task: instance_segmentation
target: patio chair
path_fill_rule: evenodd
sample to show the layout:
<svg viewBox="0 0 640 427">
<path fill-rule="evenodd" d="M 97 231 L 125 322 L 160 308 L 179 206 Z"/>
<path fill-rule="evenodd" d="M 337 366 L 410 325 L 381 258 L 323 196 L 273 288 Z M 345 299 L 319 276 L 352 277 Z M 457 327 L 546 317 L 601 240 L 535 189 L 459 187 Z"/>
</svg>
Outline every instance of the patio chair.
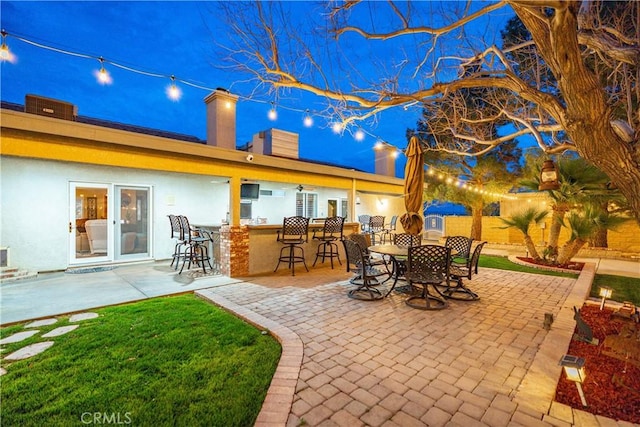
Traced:
<svg viewBox="0 0 640 427">
<path fill-rule="evenodd" d="M 367 232 L 369 228 L 369 224 L 371 216 L 366 214 L 364 214 L 358 216 L 358 221 L 360 224 L 360 228 L 362 232 Z"/>
<path fill-rule="evenodd" d="M 389 241 L 393 241 L 393 237 L 396 230 L 398 217 L 397 215 L 393 215 L 391 219 L 390 223 L 385 226 L 381 235 L 381 239 L 383 244 L 387 243 L 387 239 L 389 239 Z"/>
<path fill-rule="evenodd" d="M 171 229 L 171 233 L 170 237 L 177 240 L 174 247 L 174 252 L 172 256 L 172 261 L 170 266 L 174 266 L 174 262 L 177 270 L 178 259 L 180 256 L 182 247 L 185 243 L 182 234 L 180 222 L 179 218 L 175 215 L 171 214 L 168 216 L 170 223 Z"/>
<path fill-rule="evenodd" d="M 471 280 L 473 274 L 477 274 L 479 258 L 483 247 L 487 242 L 486 241 L 480 243 L 476 246 L 470 259 L 464 265 L 452 262 L 449 270 L 450 278 L 446 285 L 446 286 L 439 287 L 440 293 L 447 298 L 458 300 L 469 301 L 479 300 L 479 296 L 474 292 L 465 286 L 463 282 L 463 277 Z M 455 282 L 455 286 L 451 286 L 451 282 Z"/>
<path fill-rule="evenodd" d="M 358 287 L 349 291 L 347 295 L 351 298 L 362 300 L 381 300 L 386 294 L 375 287 L 381 283 L 378 278 L 388 273 L 378 268 L 370 263 L 370 257 L 365 254 L 357 243 L 350 239 L 343 239 L 343 243 L 347 260 L 347 271 L 353 271 L 356 275 L 350 282 Z"/>
<path fill-rule="evenodd" d="M 333 259 L 336 257 L 340 265 L 342 265 L 340 258 L 336 241 L 343 239 L 343 234 L 344 218 L 337 216 L 335 217 L 325 218 L 323 228 L 318 230 L 314 230 L 312 240 L 317 240 L 321 243 L 318 246 L 316 256 L 313 265 L 313 267 L 321 256 L 322 260 L 323 264 L 326 257 L 330 258 L 331 267 L 333 270 Z"/>
<path fill-rule="evenodd" d="M 435 285 L 449 282 L 449 267 L 451 256 L 451 249 L 440 245 L 423 245 L 418 246 L 409 247 L 408 255 L 407 270 L 405 277 L 411 288 L 419 290 L 419 294 L 410 296 L 405 302 L 409 307 L 425 310 L 437 310 L 446 308 L 448 304 Z M 433 292 L 428 288 L 433 287 Z"/>
<path fill-rule="evenodd" d="M 445 241 L 445 247 L 451 248 L 452 258 L 452 262 L 458 264 L 466 265 L 470 257 L 471 248 L 473 239 L 469 238 L 465 236 L 448 236 Z"/>
<path fill-rule="evenodd" d="M 305 261 L 304 249 L 300 246 L 308 241 L 308 232 L 309 218 L 297 216 L 285 217 L 283 221 L 283 228 L 277 231 L 277 241 L 285 245 L 281 248 L 277 266 L 273 272 L 276 272 L 281 262 L 286 262 L 291 270 L 292 275 L 295 275 L 295 263 L 302 263 L 307 271 L 309 271 Z M 299 254 L 295 253 L 299 250 Z"/>
<path fill-rule="evenodd" d="M 422 242 L 422 235 L 413 235 L 406 233 L 400 233 L 393 235 L 393 243 L 398 246 L 404 246 L 408 247 L 415 246 L 420 246 Z M 407 269 L 407 257 L 401 256 L 395 256 L 395 268 L 398 270 L 394 272 L 395 277 L 399 278 L 403 278 L 405 276 Z"/>
<path fill-rule="evenodd" d="M 211 239 L 209 235 L 206 231 L 191 227 L 188 218 L 183 215 L 179 215 L 178 218 L 180 222 L 181 238 L 184 242 L 184 250 L 177 256 L 182 259 L 182 265 L 179 272 L 181 275 L 186 263 L 189 270 L 192 263 L 201 266 L 205 275 L 207 273 L 205 263 L 208 264 L 210 269 L 213 269 L 208 252 L 208 244 Z"/>
<path fill-rule="evenodd" d="M 371 240 L 373 245 L 377 244 L 376 241 L 376 237 L 378 237 L 378 240 L 381 240 L 381 236 L 384 230 L 385 217 L 377 215 L 375 216 L 371 216 L 370 218 L 368 230 L 367 232 L 371 235 Z"/>
</svg>

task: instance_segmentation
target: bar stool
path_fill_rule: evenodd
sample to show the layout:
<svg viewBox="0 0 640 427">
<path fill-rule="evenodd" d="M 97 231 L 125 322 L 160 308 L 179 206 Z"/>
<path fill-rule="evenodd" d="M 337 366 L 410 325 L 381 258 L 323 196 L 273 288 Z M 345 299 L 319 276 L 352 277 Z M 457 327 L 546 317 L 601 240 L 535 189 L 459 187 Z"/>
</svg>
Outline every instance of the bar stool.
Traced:
<svg viewBox="0 0 640 427">
<path fill-rule="evenodd" d="M 298 216 L 292 217 L 284 217 L 282 229 L 277 231 L 277 241 L 285 245 L 281 248 L 278 263 L 274 272 L 276 272 L 281 262 L 287 262 L 292 274 L 295 275 L 295 263 L 302 263 L 307 271 L 309 271 L 305 261 L 304 250 L 300 245 L 308 241 L 308 230 L 309 218 Z M 300 254 L 296 256 L 296 250 L 299 250 Z"/>
<path fill-rule="evenodd" d="M 344 218 L 337 216 L 326 218 L 325 220 L 323 228 L 319 230 L 314 230 L 312 238 L 314 240 L 318 240 L 320 243 L 317 249 L 316 257 L 313 264 L 314 267 L 319 257 L 323 258 L 321 263 L 325 263 L 325 258 L 330 258 L 331 266 L 332 270 L 334 268 L 333 259 L 336 257 L 340 265 L 342 265 L 338 251 L 338 246 L 335 242 L 343 239 L 343 232 Z"/>
<path fill-rule="evenodd" d="M 209 264 L 209 268 L 213 270 L 208 253 L 208 242 L 211 240 L 209 235 L 204 230 L 192 229 L 190 225 L 187 217 L 183 215 L 179 215 L 178 218 L 180 222 L 181 230 L 185 248 L 183 252 L 179 256 L 183 261 L 179 273 L 181 274 L 187 261 L 188 265 L 187 269 L 190 269 L 192 262 L 202 267 L 204 275 L 207 273 L 205 263 Z"/>
</svg>

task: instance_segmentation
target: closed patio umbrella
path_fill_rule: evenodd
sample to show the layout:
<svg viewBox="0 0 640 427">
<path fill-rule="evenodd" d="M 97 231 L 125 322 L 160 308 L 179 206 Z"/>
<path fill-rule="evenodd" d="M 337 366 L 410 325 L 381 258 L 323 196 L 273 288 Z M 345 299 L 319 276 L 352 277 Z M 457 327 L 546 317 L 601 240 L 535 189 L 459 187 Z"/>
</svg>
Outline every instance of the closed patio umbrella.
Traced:
<svg viewBox="0 0 640 427">
<path fill-rule="evenodd" d="M 422 216 L 423 202 L 422 200 L 424 175 L 422 150 L 418 138 L 413 135 L 405 152 L 407 159 L 405 170 L 404 196 L 406 213 L 401 216 L 400 221 L 406 233 L 414 235 L 421 234 L 423 227 L 423 220 Z"/>
</svg>

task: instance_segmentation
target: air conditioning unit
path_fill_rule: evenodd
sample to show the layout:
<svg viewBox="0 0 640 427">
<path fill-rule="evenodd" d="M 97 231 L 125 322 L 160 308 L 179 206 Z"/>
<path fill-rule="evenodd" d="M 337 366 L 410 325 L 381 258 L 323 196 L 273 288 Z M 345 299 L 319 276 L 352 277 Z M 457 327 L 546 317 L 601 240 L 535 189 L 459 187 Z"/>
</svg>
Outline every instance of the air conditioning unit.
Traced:
<svg viewBox="0 0 640 427">
<path fill-rule="evenodd" d="M 40 96 L 27 94 L 25 97 L 25 112 L 44 116 L 73 121 L 77 118 L 77 107 L 70 103 L 58 100 L 47 98 Z"/>
</svg>

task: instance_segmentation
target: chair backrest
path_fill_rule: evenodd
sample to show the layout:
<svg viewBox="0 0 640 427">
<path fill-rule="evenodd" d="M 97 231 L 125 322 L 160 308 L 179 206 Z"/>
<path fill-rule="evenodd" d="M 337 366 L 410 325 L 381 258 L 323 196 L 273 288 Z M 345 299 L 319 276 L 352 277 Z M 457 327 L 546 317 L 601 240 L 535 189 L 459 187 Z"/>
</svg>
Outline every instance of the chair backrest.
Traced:
<svg viewBox="0 0 640 427">
<path fill-rule="evenodd" d="M 376 215 L 377 216 L 372 216 L 370 217 L 369 226 L 369 231 L 372 232 L 380 232 L 384 230 L 384 225 L 385 217 Z"/>
<path fill-rule="evenodd" d="M 285 217 L 283 221 L 283 225 L 282 229 L 278 233 L 278 240 L 296 238 L 301 240 L 308 241 L 308 232 L 309 218 L 300 216 L 294 216 L 292 217 Z"/>
<path fill-rule="evenodd" d="M 465 236 L 447 236 L 445 243 L 445 247 L 449 248 L 454 252 L 454 256 L 458 258 L 469 258 L 470 253 L 472 244 L 472 239 Z"/>
<path fill-rule="evenodd" d="M 362 232 L 363 231 L 368 230 L 370 220 L 371 216 L 366 214 L 364 214 L 358 216 L 358 222 L 360 223 Z"/>
<path fill-rule="evenodd" d="M 398 217 L 397 215 L 393 215 L 390 222 L 389 226 L 389 230 L 394 231 L 396 230 L 396 226 Z"/>
<path fill-rule="evenodd" d="M 344 247 L 347 260 L 347 271 L 351 271 L 352 269 L 357 271 L 362 270 L 364 263 L 365 263 L 364 258 L 365 256 L 360 246 L 354 241 L 349 239 L 342 240 Z"/>
<path fill-rule="evenodd" d="M 398 233 L 394 235 L 394 244 L 400 246 L 420 246 L 422 241 L 422 235 L 420 234 L 416 235 L 412 235 L 407 233 Z"/>
<path fill-rule="evenodd" d="M 367 247 L 371 246 L 371 242 L 370 235 L 366 233 L 354 233 L 349 236 L 349 240 L 351 240 L 355 242 L 360 248 L 363 253 L 368 254 L 369 252 Z"/>
<path fill-rule="evenodd" d="M 171 238 L 174 238 L 181 239 L 181 227 L 179 218 L 175 215 L 169 213 L 168 217 L 170 221 L 171 229 Z"/>
<path fill-rule="evenodd" d="M 178 215 L 177 217 L 179 222 L 180 228 L 180 235 L 179 239 L 190 243 L 192 235 L 190 226 L 189 221 L 187 217 L 183 215 Z"/>
<path fill-rule="evenodd" d="M 474 274 L 478 274 L 478 268 L 479 258 L 484 245 L 488 242 L 485 241 L 480 243 L 475 247 L 475 248 L 472 255 L 469 266 L 470 276 L 473 269 Z"/>
<path fill-rule="evenodd" d="M 342 239 L 343 235 L 344 217 L 336 216 L 326 218 L 324 224 L 322 231 L 322 238 L 329 238 Z"/>
<path fill-rule="evenodd" d="M 409 247 L 408 256 L 408 271 L 414 277 L 419 277 L 423 278 L 425 282 L 432 283 L 441 283 L 448 280 L 449 276 L 449 267 L 451 255 L 451 249 L 440 245 L 422 245 Z"/>
</svg>

